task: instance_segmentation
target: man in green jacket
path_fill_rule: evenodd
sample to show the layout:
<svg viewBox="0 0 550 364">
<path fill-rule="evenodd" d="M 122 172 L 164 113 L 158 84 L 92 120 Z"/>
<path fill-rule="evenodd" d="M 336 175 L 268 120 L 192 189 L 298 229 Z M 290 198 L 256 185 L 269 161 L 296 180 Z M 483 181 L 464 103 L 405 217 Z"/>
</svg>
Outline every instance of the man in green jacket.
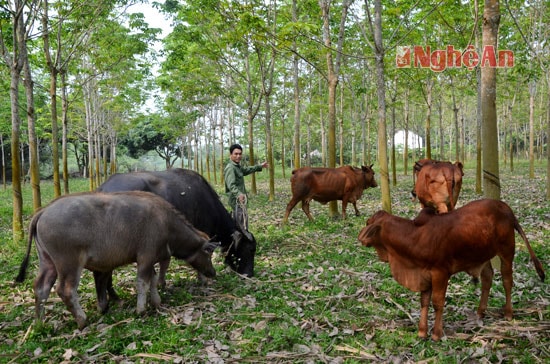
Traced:
<svg viewBox="0 0 550 364">
<path fill-rule="evenodd" d="M 241 145 L 238 144 L 234 144 L 229 147 L 230 153 L 230 160 L 224 170 L 225 190 L 228 197 L 229 205 L 233 212 L 233 216 L 236 221 L 240 220 L 243 224 L 242 224 L 248 231 L 248 224 L 246 211 L 247 199 L 247 194 L 245 186 L 244 176 L 260 171 L 268 166 L 268 162 L 265 162 L 260 165 L 248 167 L 244 167 L 240 165 L 243 149 Z"/>
</svg>

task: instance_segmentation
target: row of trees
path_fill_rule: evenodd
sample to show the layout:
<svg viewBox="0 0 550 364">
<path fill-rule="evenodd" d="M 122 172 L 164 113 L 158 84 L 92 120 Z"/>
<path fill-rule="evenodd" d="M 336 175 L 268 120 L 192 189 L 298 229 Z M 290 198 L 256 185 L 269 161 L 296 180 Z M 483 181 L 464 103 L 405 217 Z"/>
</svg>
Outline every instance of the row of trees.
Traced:
<svg viewBox="0 0 550 364">
<path fill-rule="evenodd" d="M 180 120 L 183 113 L 199 111 L 204 119 L 188 125 L 189 139 L 198 144 L 197 136 L 208 135 L 207 145 L 217 141 L 222 155 L 226 132 L 244 124 L 247 128 L 241 137 L 249 146 L 250 162 L 255 163 L 257 146 L 266 151 L 265 157 L 275 166 L 272 150 L 279 150 L 284 164 L 286 153 L 292 152 L 295 167 L 301 165 L 300 157 L 315 148 L 321 149 L 325 165 L 331 167 L 344 163 L 345 154 L 351 155 L 351 163 L 369 164 L 374 158 L 379 164 L 384 209 L 391 210 L 387 180 L 395 176 L 396 154 L 394 149 L 387 151 L 387 142 L 398 128 L 418 132 L 426 141 L 425 157 L 465 160 L 467 151 L 478 158 L 479 192 L 483 181 L 487 196 L 499 198 L 498 155 L 511 165 L 518 140 L 525 140 L 532 165 L 535 154 L 547 150 L 549 109 L 548 4 L 540 1 L 524 2 L 475 1 L 420 2 L 416 1 L 343 1 L 336 3 L 322 0 L 301 2 L 293 1 L 199 1 L 183 3 L 166 2 L 162 9 L 174 19 L 174 31 L 165 42 L 166 60 L 162 66 L 161 85 L 168 96 L 165 110 L 169 119 Z M 407 171 L 408 152 L 405 148 L 403 157 Z M 490 49 L 496 53 L 492 60 Z M 498 50 L 504 51 L 500 60 Z M 336 214 L 335 204 L 330 208 Z"/>
<path fill-rule="evenodd" d="M 71 148 L 80 159 L 92 190 L 107 175 L 117 170 L 117 158 L 123 153 L 138 154 L 154 148 L 170 167 L 179 158 L 187 157 L 188 165 L 217 182 L 223 166 L 229 142 L 245 143 L 250 164 L 265 158 L 270 162 L 270 198 L 274 198 L 274 168 L 278 160 L 285 174 L 286 160 L 298 168 L 313 150 L 321 150 L 323 166 L 377 163 L 384 209 L 391 211 L 390 178 L 395 182 L 396 159 L 402 157 L 407 171 L 409 156 L 406 146 L 399 157 L 390 138 L 399 129 L 414 131 L 425 139 L 425 158 L 464 160 L 474 156 L 478 161 L 478 189 L 489 197 L 499 198 L 499 159 L 512 166 L 515 148 L 526 148 L 533 164 L 536 153 L 548 152 L 550 86 L 548 37 L 550 12 L 546 1 L 466 1 L 429 2 L 411 1 L 278 1 L 191 0 L 184 2 L 170 0 L 156 4 L 173 26 L 171 34 L 164 40 L 163 59 L 155 58 L 150 46 L 161 30 L 148 28 L 143 15 L 128 12 L 131 1 L 83 1 L 11 0 L 0 5 L 0 48 L 4 64 L 3 91 L 12 102 L 0 104 L 4 119 L 11 117 L 11 125 L 0 126 L 0 140 L 11 146 L 9 163 L 14 194 L 14 240 L 22 236 L 20 180 L 22 161 L 28 153 L 34 208 L 40 207 L 39 145 L 48 145 L 51 155 L 55 194 L 68 193 L 68 152 Z M 493 63 L 487 47 L 513 52 L 513 64 L 503 57 L 502 68 Z M 145 99 L 154 97 L 158 110 L 144 110 Z M 160 69 L 155 81 L 151 74 L 151 67 L 156 61 Z M 476 54 L 486 67 L 472 67 Z M 256 189 L 256 180 L 252 177 L 252 194 Z M 163 92 L 153 92 L 154 82 Z M 330 213 L 338 214 L 335 202 Z"/>
</svg>

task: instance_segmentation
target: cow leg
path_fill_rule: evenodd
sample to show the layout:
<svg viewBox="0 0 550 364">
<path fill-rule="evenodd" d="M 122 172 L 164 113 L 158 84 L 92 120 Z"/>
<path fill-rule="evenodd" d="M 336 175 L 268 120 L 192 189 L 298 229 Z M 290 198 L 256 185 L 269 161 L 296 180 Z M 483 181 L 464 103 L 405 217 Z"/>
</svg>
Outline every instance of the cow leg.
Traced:
<svg viewBox="0 0 550 364">
<path fill-rule="evenodd" d="M 513 285 L 513 266 L 514 250 L 511 250 L 511 256 L 508 260 L 501 257 L 501 272 L 503 285 L 505 293 L 504 317 L 510 321 L 513 317 L 513 312 L 511 298 L 511 293 Z M 514 244 L 508 245 L 512 247 L 515 245 Z"/>
<path fill-rule="evenodd" d="M 285 224 L 288 220 L 288 218 L 292 210 L 298 202 L 300 200 L 295 200 L 293 197 L 287 205 L 285 213 L 283 220 L 283 224 Z"/>
<path fill-rule="evenodd" d="M 307 199 L 302 201 L 302 209 L 310 221 L 313 221 L 313 218 L 310 212 L 310 201 L 312 200 Z"/>
<path fill-rule="evenodd" d="M 77 323 L 78 328 L 81 330 L 86 326 L 86 315 L 80 305 L 77 290 L 82 270 L 81 266 L 74 269 L 65 269 L 59 271 L 59 282 L 56 291 L 59 296 L 73 315 Z"/>
<path fill-rule="evenodd" d="M 39 272 L 33 284 L 35 297 L 35 310 L 37 323 L 43 321 L 44 311 L 44 305 L 48 298 L 52 288 L 57 278 L 57 272 L 54 264 L 49 255 L 39 249 Z"/>
<path fill-rule="evenodd" d="M 439 340 L 445 335 L 443 329 L 443 313 L 445 302 L 446 291 L 448 284 L 449 276 L 442 273 L 436 275 L 436 273 L 432 273 L 432 304 L 434 308 L 435 313 L 435 317 L 434 324 L 432 332 L 432 338 L 435 342 Z"/>
<path fill-rule="evenodd" d="M 346 212 L 348 201 L 344 199 L 342 201 L 342 219 L 346 219 L 347 218 L 346 213 Z"/>
<path fill-rule="evenodd" d="M 421 309 L 419 325 L 419 329 L 418 336 L 423 339 L 427 338 L 428 328 L 428 313 L 431 301 L 432 292 L 430 288 L 429 290 L 421 291 Z"/>
<path fill-rule="evenodd" d="M 481 319 L 484 317 L 487 307 L 489 294 L 492 283 L 494 272 L 489 260 L 482 269 L 480 273 L 481 279 L 481 292 L 480 303 L 477 312 L 478 318 Z"/>
<path fill-rule="evenodd" d="M 166 278 L 165 278 L 167 270 L 169 266 L 170 260 L 170 258 L 166 259 L 168 260 L 160 261 L 159 264 L 158 285 L 163 289 L 166 287 Z"/>
<path fill-rule="evenodd" d="M 360 216 L 360 213 L 357 207 L 356 202 L 354 202 L 352 203 L 355 210 L 355 214 L 356 216 Z"/>
<path fill-rule="evenodd" d="M 96 291 L 98 308 L 101 313 L 106 313 L 108 309 L 107 288 L 110 283 L 112 284 L 112 272 L 100 272 L 94 271 L 93 273 Z"/>
</svg>

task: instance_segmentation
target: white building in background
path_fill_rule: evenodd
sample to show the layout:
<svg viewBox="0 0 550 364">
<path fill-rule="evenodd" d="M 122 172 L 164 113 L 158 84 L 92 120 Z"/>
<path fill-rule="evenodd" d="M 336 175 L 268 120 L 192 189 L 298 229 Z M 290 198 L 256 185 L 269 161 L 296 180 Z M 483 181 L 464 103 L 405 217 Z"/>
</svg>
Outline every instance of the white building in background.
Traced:
<svg viewBox="0 0 550 364">
<path fill-rule="evenodd" d="M 411 131 L 408 131 L 408 135 L 407 144 L 409 150 L 411 149 L 424 148 L 424 143 L 423 138 Z M 394 140 L 396 149 L 401 151 L 404 149 L 405 141 L 405 130 L 400 130 L 395 133 Z"/>
</svg>

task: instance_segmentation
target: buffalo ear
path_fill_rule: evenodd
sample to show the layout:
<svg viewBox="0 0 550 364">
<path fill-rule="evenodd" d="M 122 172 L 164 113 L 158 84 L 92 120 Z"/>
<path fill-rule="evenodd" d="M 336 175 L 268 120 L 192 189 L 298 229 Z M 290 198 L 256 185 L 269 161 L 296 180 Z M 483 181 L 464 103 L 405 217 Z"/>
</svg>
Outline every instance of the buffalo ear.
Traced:
<svg viewBox="0 0 550 364">
<path fill-rule="evenodd" d="M 203 250 L 209 254 L 212 254 L 215 250 L 216 248 L 220 246 L 220 242 L 215 242 L 209 241 L 203 244 Z"/>
<path fill-rule="evenodd" d="M 253 241 L 254 239 L 251 233 L 246 230 L 245 231 L 244 228 L 242 232 L 247 239 L 249 241 Z"/>
<path fill-rule="evenodd" d="M 243 235 L 239 230 L 235 230 L 231 235 L 233 244 L 234 244 L 235 248 L 238 248 L 238 246 L 243 236 Z"/>
</svg>

